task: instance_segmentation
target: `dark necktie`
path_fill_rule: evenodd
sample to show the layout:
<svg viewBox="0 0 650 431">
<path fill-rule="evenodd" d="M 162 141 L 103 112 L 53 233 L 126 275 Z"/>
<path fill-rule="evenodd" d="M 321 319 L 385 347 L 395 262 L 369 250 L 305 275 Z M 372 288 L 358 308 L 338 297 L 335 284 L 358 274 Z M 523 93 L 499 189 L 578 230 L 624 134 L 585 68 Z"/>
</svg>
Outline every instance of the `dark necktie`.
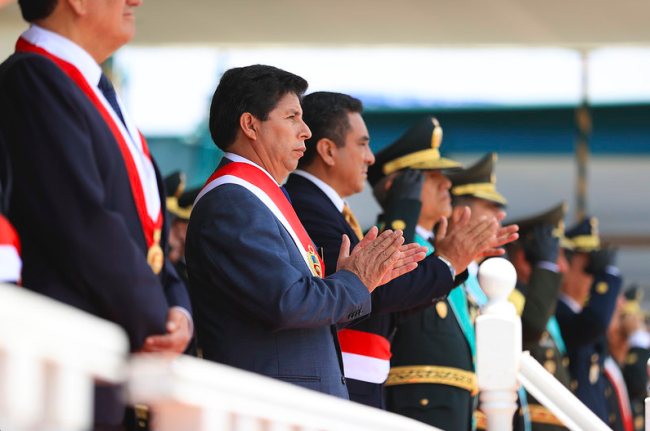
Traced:
<svg viewBox="0 0 650 431">
<path fill-rule="evenodd" d="M 281 186 L 279 187 L 289 202 L 291 205 L 292 203 L 290 197 L 287 191 L 286 190 L 283 186 Z"/>
<path fill-rule="evenodd" d="M 121 110 L 117 101 L 117 98 L 115 90 L 112 84 L 105 74 L 102 73 L 98 86 L 111 106 L 122 122 L 126 127 L 124 119 Z"/>
</svg>

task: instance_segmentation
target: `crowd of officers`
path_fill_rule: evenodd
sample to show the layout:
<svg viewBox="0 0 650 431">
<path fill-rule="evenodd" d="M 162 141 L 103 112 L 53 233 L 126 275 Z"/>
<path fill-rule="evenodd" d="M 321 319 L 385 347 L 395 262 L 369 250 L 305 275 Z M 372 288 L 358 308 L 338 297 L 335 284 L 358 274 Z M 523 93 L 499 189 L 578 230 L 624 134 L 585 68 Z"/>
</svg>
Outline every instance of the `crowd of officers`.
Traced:
<svg viewBox="0 0 650 431">
<path fill-rule="evenodd" d="M 485 428 L 477 395 L 474 321 L 487 300 L 476 277 L 483 259 L 505 254 L 517 270 L 517 287 L 510 298 L 522 320 L 523 347 L 613 430 L 642 430 L 650 341 L 638 288 L 621 294 L 622 278 L 616 266 L 616 250 L 600 243 L 597 220 L 589 216 L 565 231 L 566 205 L 561 204 L 541 214 L 503 224 L 507 200 L 496 189 L 496 154 L 490 153 L 468 168 L 441 156 L 442 127 L 436 118 L 424 117 L 379 153 L 373 155 L 360 101 L 343 93 L 317 92 L 306 95 L 307 81 L 275 67 L 258 65 L 231 69 L 224 74 L 211 104 L 210 129 L 215 144 L 227 153 L 208 183 L 215 188 L 186 190 L 182 173 L 171 174 L 164 183 L 143 137 L 138 131 L 99 65 L 134 35 L 133 10 L 141 0 L 81 2 L 19 0 L 24 19 L 32 25 L 19 39 L 15 53 L 0 66 L 0 281 L 19 284 L 56 299 L 124 327 L 133 352 L 192 354 L 406 416 L 448 431 L 465 431 Z M 125 411 L 119 389 L 96 387 L 95 430 L 120 430 L 147 427 L 147 411 Z M 516 430 L 563 429 L 563 423 L 521 388 L 513 423 Z M 383 213 L 365 236 L 345 198 L 362 191 L 368 182 Z M 225 173 L 248 176 L 268 188 L 255 195 L 224 181 Z M 270 211 L 276 201 L 291 218 L 290 223 Z"/>
<path fill-rule="evenodd" d="M 522 322 L 522 350 L 527 350 L 556 378 L 615 431 L 643 430 L 647 379 L 646 363 L 650 355 L 650 334 L 645 324 L 646 313 L 641 307 L 642 289 L 634 286 L 621 293 L 622 278 L 616 265 L 616 250 L 600 243 L 597 218 L 589 216 L 565 231 L 566 203 L 561 203 L 541 213 L 510 222 L 519 226 L 519 239 L 506 245 L 506 255 L 517 272 L 517 286 L 508 299 L 513 303 Z M 477 274 L 481 260 L 468 265 L 465 281 L 445 298 L 433 301 L 430 305 L 409 308 L 408 300 L 388 313 L 387 331 L 376 330 L 376 315 L 343 331 L 368 332 L 386 339 L 390 346 L 390 370 L 386 379 L 366 373 L 355 374 L 356 363 L 346 370 L 351 400 L 391 411 L 446 430 L 485 429 L 485 418 L 480 410 L 474 367 L 476 360 L 474 322 L 487 300 L 478 283 Z M 467 169 L 438 154 L 443 130 L 435 118 L 426 116 L 398 139 L 378 153 L 369 169 L 368 179 L 383 210 L 377 221 L 377 226 L 404 230 L 406 241 L 419 243 L 434 251 L 436 230 L 421 226 L 432 219 L 436 225 L 442 217 L 460 218 L 466 206 L 470 208 L 472 217 L 503 212 L 508 201 L 496 188 L 496 153 L 489 153 Z M 165 179 L 168 192 L 167 207 L 172 216 L 170 235 L 170 259 L 183 279 L 187 281 L 184 253 L 185 234 L 193 203 L 201 188 L 185 190 L 185 175 L 176 171 Z M 519 409 L 512 422 L 515 430 L 558 430 L 567 429 L 550 411 L 520 387 L 518 401 Z M 347 336 L 340 336 L 344 355 Z M 402 162 L 395 171 L 395 160 Z"/>
</svg>

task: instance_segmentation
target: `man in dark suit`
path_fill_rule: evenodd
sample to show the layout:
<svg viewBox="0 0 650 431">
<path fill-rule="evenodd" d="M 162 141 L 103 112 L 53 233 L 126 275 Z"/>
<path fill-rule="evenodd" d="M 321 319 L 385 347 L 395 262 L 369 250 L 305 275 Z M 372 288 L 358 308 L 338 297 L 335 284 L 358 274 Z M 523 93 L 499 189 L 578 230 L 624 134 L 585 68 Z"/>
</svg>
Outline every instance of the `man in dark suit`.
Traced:
<svg viewBox="0 0 650 431">
<path fill-rule="evenodd" d="M 344 238 L 336 261 L 326 268 L 279 185 L 297 165 L 305 150 L 304 142 L 312 133 L 303 121 L 300 99 L 307 87 L 307 81 L 293 74 L 270 66 L 258 65 L 228 70 L 222 77 L 212 101 L 209 124 L 212 137 L 216 145 L 225 152 L 224 158 L 199 195 L 193 208 L 187 233 L 186 252 L 189 280 L 195 298 L 197 327 L 204 358 L 230 365 L 346 399 L 348 394 L 340 356 L 336 325 L 350 322 L 369 313 L 371 309 L 370 293 L 377 285 L 414 268 L 425 253 L 416 246 L 399 251 L 403 241 L 400 231 L 388 231 L 378 236 L 376 228 L 349 254 L 350 239 Z"/>
<path fill-rule="evenodd" d="M 326 271 L 333 271 L 343 235 L 349 236 L 354 244 L 360 240 L 361 229 L 343 199 L 362 190 L 375 160 L 369 146 L 369 135 L 361 115 L 363 106 L 359 100 L 340 93 L 318 92 L 306 96 L 303 101 L 305 120 L 314 134 L 306 142 L 307 151 L 299 163 L 299 169 L 290 175 L 286 185 L 296 212 L 317 246 L 324 250 Z M 456 271 L 460 275 L 473 257 L 489 247 L 490 239 L 497 232 L 496 222 L 486 221 L 449 230 L 450 234 L 440 244 L 438 254 L 425 259 L 416 270 L 376 290 L 372 296 L 372 317 L 339 332 L 350 396 L 352 400 L 380 408 L 385 408 L 382 383 L 387 379 L 390 364 L 390 341 L 395 324 L 395 316 L 391 313 L 425 307 L 447 295 L 453 287 L 464 280 L 464 275 L 454 280 Z M 405 145 L 400 145 L 400 153 L 394 153 L 391 161 L 421 149 L 431 149 L 434 126 L 431 119 L 426 119 Z M 417 160 L 424 165 L 412 167 L 432 171 L 441 163 L 457 164 L 432 153 Z M 429 179 L 419 186 L 424 190 L 430 191 L 438 183 L 432 178 L 436 175 L 431 171 Z M 456 239 L 474 226 L 476 235 L 469 235 L 463 240 Z M 403 229 L 408 225 L 403 222 L 386 226 L 395 229 Z M 416 219 L 420 210 L 418 201 L 415 212 Z M 377 177 L 385 175 L 377 171 Z M 405 165 L 395 171 L 409 167 Z"/>
<path fill-rule="evenodd" d="M 605 393 L 603 369 L 606 356 L 606 332 L 616 307 L 616 299 L 623 283 L 618 270 L 614 265 L 614 250 L 601 247 L 597 227 L 598 221 L 594 218 L 585 218 L 565 234 L 572 243 L 573 248 L 568 254 L 569 268 L 563 281 L 555 314 L 559 323 L 569 359 L 569 369 L 576 396 L 607 424 L 609 415 Z"/>
<path fill-rule="evenodd" d="M 163 255 L 167 234 L 164 219 L 164 189 L 161 178 L 149 154 L 146 142 L 121 106 L 109 81 L 101 72 L 100 64 L 135 34 L 133 8 L 140 4 L 140 0 L 77 2 L 66 0 L 35 1 L 21 0 L 19 4 L 25 20 L 33 25 L 18 40 L 16 53 L 0 66 L 0 130 L 11 158 L 14 186 L 8 218 L 15 226 L 22 240 L 24 286 L 118 324 L 127 331 L 132 351 L 183 352 L 191 336 L 190 303 L 184 287 Z M 104 429 L 118 428 L 123 419 L 124 408 L 116 390 L 97 390 L 95 414 L 96 427 Z"/>
<path fill-rule="evenodd" d="M 14 228 L 5 216 L 8 212 L 11 189 L 12 176 L 8 153 L 2 142 L 3 140 L 0 132 L 0 282 L 9 283 L 15 283 L 19 282 L 22 265 L 20 254 L 20 243 L 18 235 Z"/>
</svg>

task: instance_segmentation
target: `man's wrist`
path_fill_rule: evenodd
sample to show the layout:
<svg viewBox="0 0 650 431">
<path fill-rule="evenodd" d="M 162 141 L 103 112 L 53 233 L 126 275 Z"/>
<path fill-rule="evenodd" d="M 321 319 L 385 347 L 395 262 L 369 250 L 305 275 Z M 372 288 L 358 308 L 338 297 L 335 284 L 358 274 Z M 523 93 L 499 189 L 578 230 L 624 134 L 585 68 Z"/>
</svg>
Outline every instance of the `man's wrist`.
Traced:
<svg viewBox="0 0 650 431">
<path fill-rule="evenodd" d="M 437 257 L 444 263 L 447 265 L 450 271 L 452 280 L 455 280 L 456 272 L 451 263 L 445 258 L 439 255 Z"/>
</svg>

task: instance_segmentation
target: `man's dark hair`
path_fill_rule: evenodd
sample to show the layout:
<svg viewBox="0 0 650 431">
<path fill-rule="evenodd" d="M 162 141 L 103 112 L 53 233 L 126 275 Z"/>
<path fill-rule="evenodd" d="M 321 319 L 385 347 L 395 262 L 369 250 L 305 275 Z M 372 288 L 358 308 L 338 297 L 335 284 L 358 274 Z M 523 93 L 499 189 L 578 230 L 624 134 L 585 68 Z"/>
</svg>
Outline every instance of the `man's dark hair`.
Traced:
<svg viewBox="0 0 650 431">
<path fill-rule="evenodd" d="M 360 100 L 345 94 L 330 92 L 315 92 L 304 97 L 302 102 L 303 114 L 303 119 L 312 132 L 311 138 L 305 141 L 306 150 L 303 156 L 299 161 L 299 167 L 309 166 L 315 158 L 316 152 L 316 143 L 325 137 L 335 142 L 338 147 L 344 146 L 345 138 L 351 127 L 348 118 L 348 113 L 363 113 L 363 105 Z"/>
<path fill-rule="evenodd" d="M 58 0 L 18 0 L 18 1 L 24 21 L 31 22 L 46 18 L 50 15 L 58 4 Z"/>
<path fill-rule="evenodd" d="M 260 65 L 254 65 L 245 67 L 230 69 L 224 73 L 213 96 L 210 110 L 209 127 L 212 138 L 217 147 L 225 151 L 236 139 L 240 118 L 246 112 L 263 121 L 267 120 L 270 112 L 275 108 L 282 97 L 289 93 L 295 93 L 300 99 L 308 87 L 307 81 L 299 76 L 272 66 Z"/>
</svg>

